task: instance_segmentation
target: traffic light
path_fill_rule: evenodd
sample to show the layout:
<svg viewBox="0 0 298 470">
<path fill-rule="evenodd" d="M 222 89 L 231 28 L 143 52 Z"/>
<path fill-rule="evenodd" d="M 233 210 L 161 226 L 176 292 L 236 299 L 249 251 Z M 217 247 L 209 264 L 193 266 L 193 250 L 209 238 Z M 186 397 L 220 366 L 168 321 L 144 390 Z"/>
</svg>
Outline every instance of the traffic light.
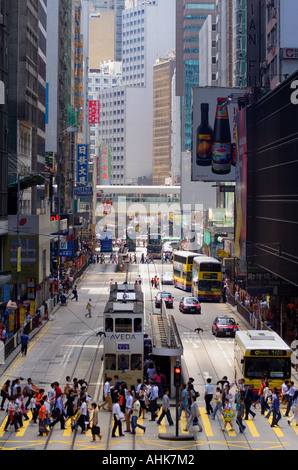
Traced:
<svg viewBox="0 0 298 470">
<path fill-rule="evenodd" d="M 175 387 L 179 387 L 181 384 L 181 368 L 180 361 L 176 361 L 176 364 L 174 368 L 174 385 Z"/>
</svg>

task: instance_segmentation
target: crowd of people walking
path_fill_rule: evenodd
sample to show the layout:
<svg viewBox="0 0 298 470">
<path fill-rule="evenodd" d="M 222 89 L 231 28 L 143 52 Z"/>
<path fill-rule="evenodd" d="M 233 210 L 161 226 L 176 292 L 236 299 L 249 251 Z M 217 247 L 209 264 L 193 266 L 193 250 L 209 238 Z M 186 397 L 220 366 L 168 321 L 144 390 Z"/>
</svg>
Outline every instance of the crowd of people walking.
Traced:
<svg viewBox="0 0 298 470">
<path fill-rule="evenodd" d="M 11 426 L 17 431 L 24 426 L 24 421 L 30 420 L 30 425 L 39 427 L 39 436 L 47 435 L 52 427 L 60 423 L 60 429 L 64 429 L 68 420 L 73 431 L 80 428 L 82 435 L 91 428 L 92 442 L 102 438 L 99 422 L 99 413 L 101 409 L 112 412 L 113 422 L 111 437 L 124 436 L 124 433 L 136 434 L 136 428 L 140 428 L 145 433 L 147 428 L 138 422 L 138 418 L 146 419 L 148 411 L 151 422 L 156 422 L 159 426 L 165 417 L 169 426 L 173 426 L 174 422 L 171 414 L 169 390 L 166 386 L 161 388 L 156 380 L 150 377 L 143 382 L 139 379 L 136 385 L 129 386 L 116 375 L 112 378 L 106 376 L 103 391 L 103 401 L 99 405 L 92 400 L 87 388 L 88 384 L 83 380 L 66 378 L 65 386 L 61 387 L 59 382 L 53 382 L 48 391 L 34 385 L 30 377 L 23 385 L 23 377 L 11 381 L 7 380 L 1 390 L 1 411 L 7 411 L 4 432 Z M 260 389 L 257 393 L 242 379 L 232 385 L 225 376 L 215 384 L 208 377 L 204 391 L 205 412 L 214 421 L 218 416 L 222 431 L 234 430 L 234 422 L 238 427 L 240 434 L 246 431 L 245 421 L 256 416 L 257 405 L 259 405 L 261 415 L 268 419 L 272 416 L 271 427 L 277 426 L 281 418 L 280 406 L 284 406 L 288 424 L 295 420 L 298 427 L 298 392 L 293 382 L 286 380 L 280 389 L 271 390 L 265 376 L 261 381 Z M 186 419 L 185 432 L 198 425 L 198 433 L 203 431 L 200 408 L 197 400 L 200 395 L 194 388 L 194 379 L 190 377 L 187 383 L 182 382 L 178 404 L 178 419 L 180 420 L 184 412 Z"/>
</svg>

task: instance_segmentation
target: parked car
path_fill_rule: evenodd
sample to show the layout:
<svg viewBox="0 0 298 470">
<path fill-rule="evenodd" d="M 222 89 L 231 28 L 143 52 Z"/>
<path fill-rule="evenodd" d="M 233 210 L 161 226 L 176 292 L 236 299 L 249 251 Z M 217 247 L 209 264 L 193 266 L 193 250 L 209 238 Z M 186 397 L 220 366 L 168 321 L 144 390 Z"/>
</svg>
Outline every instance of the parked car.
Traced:
<svg viewBox="0 0 298 470">
<path fill-rule="evenodd" d="M 220 316 L 216 317 L 212 325 L 212 333 L 216 336 L 228 336 L 235 337 L 236 332 L 239 329 L 237 324 L 234 318 L 230 316 L 226 315 L 222 315 L 224 316 Z"/>
<path fill-rule="evenodd" d="M 173 285 L 173 273 L 171 272 L 166 272 L 162 274 L 161 279 L 161 284 L 163 285 L 167 284 L 169 285 Z"/>
<path fill-rule="evenodd" d="M 173 308 L 173 298 L 171 293 L 163 291 L 159 291 L 161 292 L 158 292 L 155 298 L 155 305 L 157 308 L 161 308 L 162 299 L 164 299 L 165 303 L 168 308 Z"/>
<path fill-rule="evenodd" d="M 201 306 L 198 299 L 195 297 L 188 296 L 190 297 L 183 297 L 180 302 L 179 305 L 179 310 L 183 313 L 194 313 L 201 314 Z"/>
</svg>

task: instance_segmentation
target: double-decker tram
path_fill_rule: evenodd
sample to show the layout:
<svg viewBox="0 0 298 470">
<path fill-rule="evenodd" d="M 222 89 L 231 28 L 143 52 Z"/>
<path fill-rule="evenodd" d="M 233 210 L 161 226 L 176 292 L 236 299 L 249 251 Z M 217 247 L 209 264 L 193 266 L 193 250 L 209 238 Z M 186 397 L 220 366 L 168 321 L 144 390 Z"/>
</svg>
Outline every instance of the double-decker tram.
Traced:
<svg viewBox="0 0 298 470">
<path fill-rule="evenodd" d="M 104 376 L 111 377 L 118 375 L 120 380 L 126 382 L 128 386 L 137 383 L 137 378 L 143 381 L 144 339 L 144 300 L 141 286 L 137 284 L 133 285 L 124 283 L 119 285 L 115 284 L 111 286 L 109 299 L 105 307 L 104 313 L 103 324 L 105 336 L 104 339 Z"/>
<path fill-rule="evenodd" d="M 192 294 L 200 300 L 219 301 L 221 300 L 222 290 L 222 265 L 220 261 L 214 258 L 205 256 L 199 256 L 194 258 L 193 262 L 192 283 Z"/>
<path fill-rule="evenodd" d="M 276 332 L 265 330 L 248 330 L 246 331 L 237 331 L 235 337 L 234 360 L 235 377 L 236 381 L 243 378 L 246 383 L 250 385 L 254 391 L 258 392 L 260 388 L 260 384 L 262 377 L 268 380 L 270 389 L 276 388 L 279 389 L 285 380 L 291 380 L 291 357 L 292 351 L 289 347 Z"/>
<path fill-rule="evenodd" d="M 173 256 L 173 279 L 175 287 L 176 287 L 188 292 L 191 292 L 192 284 L 193 266 L 193 262 L 194 258 L 199 256 L 198 253 L 187 251 L 176 251 Z"/>
</svg>

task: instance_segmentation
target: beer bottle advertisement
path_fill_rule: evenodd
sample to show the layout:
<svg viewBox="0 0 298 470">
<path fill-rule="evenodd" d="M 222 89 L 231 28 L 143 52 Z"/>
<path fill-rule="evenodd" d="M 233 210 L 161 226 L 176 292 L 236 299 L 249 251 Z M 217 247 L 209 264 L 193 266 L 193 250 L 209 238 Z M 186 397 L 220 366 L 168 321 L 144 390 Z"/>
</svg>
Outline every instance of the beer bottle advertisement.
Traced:
<svg viewBox="0 0 298 470">
<path fill-rule="evenodd" d="M 212 128 L 209 124 L 209 103 L 201 103 L 201 121 L 200 125 L 197 130 L 197 152 L 196 161 L 198 165 L 206 166 L 211 165 L 212 161 L 212 132 L 213 132 Z"/>
<path fill-rule="evenodd" d="M 236 127 L 236 116 L 239 110 L 238 103 L 238 97 L 243 97 L 247 91 L 246 89 L 217 87 L 193 87 L 192 92 L 192 154 L 191 181 L 214 182 L 235 182 L 235 159 Z"/>
</svg>

